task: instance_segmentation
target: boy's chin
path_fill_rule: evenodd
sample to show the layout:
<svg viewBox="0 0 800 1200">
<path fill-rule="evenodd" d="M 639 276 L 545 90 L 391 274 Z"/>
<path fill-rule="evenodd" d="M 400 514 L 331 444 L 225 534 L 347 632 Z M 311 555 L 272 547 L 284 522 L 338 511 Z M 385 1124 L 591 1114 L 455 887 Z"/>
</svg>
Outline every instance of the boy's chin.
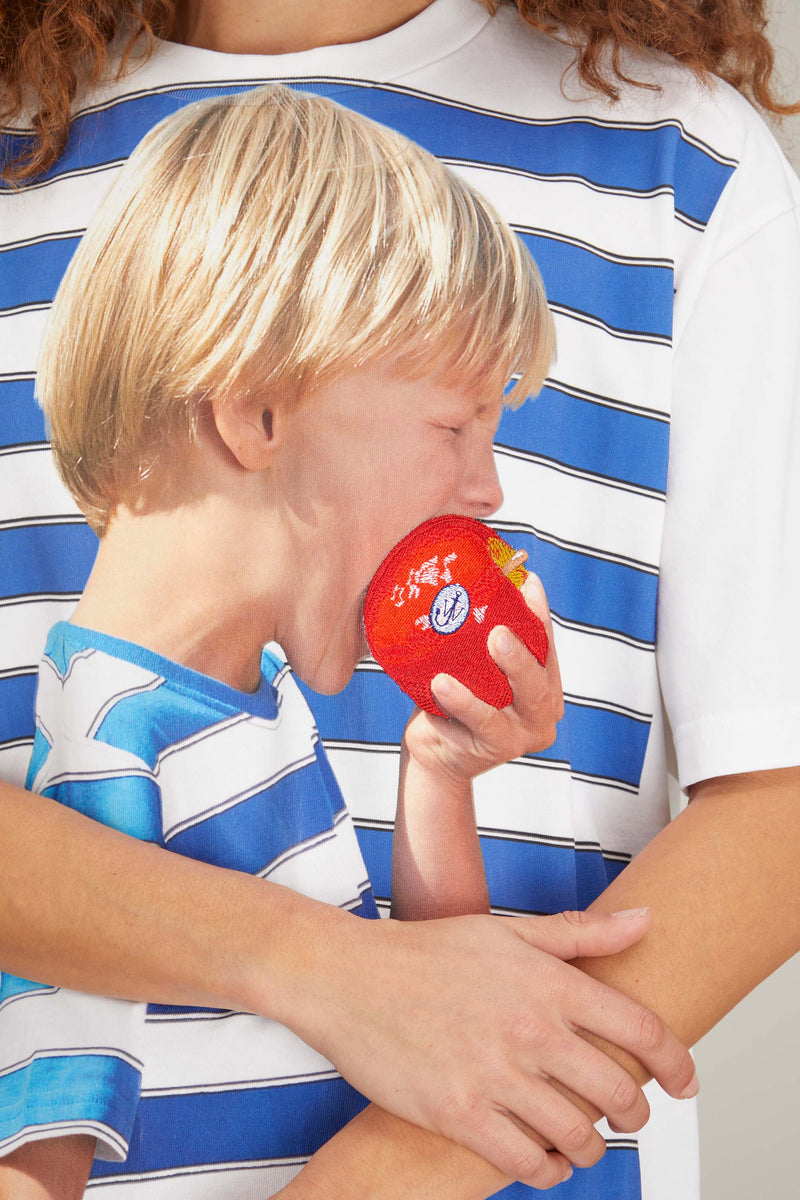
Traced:
<svg viewBox="0 0 800 1200">
<path fill-rule="evenodd" d="M 294 674 L 312 690 L 321 695 L 335 695 L 342 691 L 351 680 L 357 663 L 352 661 L 345 664 L 334 664 L 330 663 L 318 664 L 305 670 L 293 667 Z"/>
</svg>

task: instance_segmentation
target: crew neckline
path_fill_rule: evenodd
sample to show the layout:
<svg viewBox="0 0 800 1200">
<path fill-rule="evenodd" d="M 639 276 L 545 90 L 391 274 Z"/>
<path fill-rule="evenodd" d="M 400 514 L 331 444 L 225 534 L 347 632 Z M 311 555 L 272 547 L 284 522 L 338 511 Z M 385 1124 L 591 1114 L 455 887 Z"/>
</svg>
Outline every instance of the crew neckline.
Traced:
<svg viewBox="0 0 800 1200">
<path fill-rule="evenodd" d="M 452 54 L 478 34 L 492 18 L 478 0 L 433 0 L 432 4 L 395 29 L 365 41 L 327 45 L 301 51 L 270 55 L 228 53 L 171 42 L 160 42 L 158 55 L 161 65 L 167 60 L 174 69 L 199 64 L 205 76 L 218 72 L 227 77 L 269 76 L 277 79 L 320 74 L 391 81 Z"/>
<path fill-rule="evenodd" d="M 63 646 L 69 655 L 89 650 L 94 650 L 133 664 L 162 678 L 172 687 L 222 703 L 238 711 L 242 711 L 268 719 L 274 719 L 278 710 L 278 698 L 275 680 L 283 666 L 274 654 L 265 649 L 262 654 L 259 687 L 253 692 L 242 691 L 214 677 L 195 670 L 139 644 L 68 621 L 59 621 L 51 628 L 44 653 L 52 655 L 57 645 Z"/>
</svg>

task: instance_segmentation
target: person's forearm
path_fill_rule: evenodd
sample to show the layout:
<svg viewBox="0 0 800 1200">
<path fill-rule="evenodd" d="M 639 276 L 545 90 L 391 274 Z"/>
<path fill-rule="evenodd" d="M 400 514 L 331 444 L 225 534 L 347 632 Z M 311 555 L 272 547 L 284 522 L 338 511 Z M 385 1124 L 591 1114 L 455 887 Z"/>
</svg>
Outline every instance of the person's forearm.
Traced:
<svg viewBox="0 0 800 1200">
<path fill-rule="evenodd" d="M 800 770 L 710 780 L 693 789 L 693 804 L 653 840 L 590 907 L 606 912 L 648 903 L 654 913 L 653 927 L 645 938 L 619 954 L 575 960 L 582 969 L 658 1012 L 686 1044 L 693 1044 L 758 983 L 800 948 L 800 905 L 796 902 L 800 872 Z M 410 1194 L 424 1195 L 427 1200 L 481 1200 L 504 1186 L 503 1176 L 465 1149 L 426 1133 L 370 1106 L 319 1153 L 285 1192 L 285 1200 L 322 1200 L 327 1172 L 341 1181 L 341 1200 L 397 1200 Z M 590 1037 L 643 1083 L 650 1077 L 640 1062 L 615 1046 Z M 560 1087 L 583 1111 L 598 1115 L 588 1102 Z"/>
<path fill-rule="evenodd" d="M 306 981 L 310 986 L 318 969 L 314 949 L 327 932 L 355 918 L 261 879 L 204 864 L 125 836 L 41 796 L 0 783 L 0 967 L 27 978 L 113 996 L 164 1003 L 248 1009 L 283 1020 L 291 1014 Z"/>
<path fill-rule="evenodd" d="M 318 1151 L 293 1181 L 278 1193 L 274 1200 L 324 1200 L 335 1195 L 336 1200 L 405 1200 L 409 1197 L 422 1197 L 426 1200 L 485 1200 L 511 1181 L 470 1151 L 389 1114 L 375 1105 L 370 1105 Z"/>
<path fill-rule="evenodd" d="M 476 829 L 471 785 L 467 781 L 433 778 L 403 748 L 401 752 L 397 814 L 393 843 L 392 892 L 392 916 L 401 920 L 419 920 L 489 911 L 489 898 L 479 840 Z"/>
<path fill-rule="evenodd" d="M 81 1200 L 84 1194 L 95 1151 L 95 1138 L 88 1135 L 67 1135 L 29 1142 L 0 1159 L 0 1200 Z"/>
<path fill-rule="evenodd" d="M 596 911 L 648 903 L 654 914 L 653 926 L 645 939 L 618 956 L 579 960 L 581 969 L 655 1010 L 687 1046 L 693 1045 L 753 988 L 800 948 L 800 767 L 707 780 L 691 789 L 692 803 L 646 847 L 591 906 Z M 622 1051 L 597 1042 L 643 1082 L 647 1072 Z"/>
</svg>

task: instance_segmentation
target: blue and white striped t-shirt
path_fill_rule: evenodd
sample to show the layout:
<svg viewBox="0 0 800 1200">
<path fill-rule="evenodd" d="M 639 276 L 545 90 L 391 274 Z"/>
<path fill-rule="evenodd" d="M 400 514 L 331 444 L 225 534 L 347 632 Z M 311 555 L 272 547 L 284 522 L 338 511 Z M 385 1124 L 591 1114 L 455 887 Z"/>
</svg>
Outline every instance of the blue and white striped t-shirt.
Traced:
<svg viewBox="0 0 800 1200">
<path fill-rule="evenodd" d="M 352 823 L 326 758 L 312 717 L 288 667 L 265 650 L 259 691 L 245 694 L 132 644 L 62 622 L 51 631 L 39 676 L 35 741 L 28 782 L 33 789 L 110 826 L 192 858 L 256 875 L 367 918 L 378 915 Z M 0 1152 L 32 1136 L 87 1132 L 98 1139 L 92 1183 L 113 1196 L 115 1179 L 126 1196 L 150 1195 L 149 1184 L 173 1176 L 202 1197 L 221 1197 L 252 1184 L 263 1197 L 285 1184 L 308 1156 L 366 1103 L 324 1058 L 281 1024 L 246 1013 L 137 1003 L 101 998 L 3 975 L 0 984 Z"/>
</svg>

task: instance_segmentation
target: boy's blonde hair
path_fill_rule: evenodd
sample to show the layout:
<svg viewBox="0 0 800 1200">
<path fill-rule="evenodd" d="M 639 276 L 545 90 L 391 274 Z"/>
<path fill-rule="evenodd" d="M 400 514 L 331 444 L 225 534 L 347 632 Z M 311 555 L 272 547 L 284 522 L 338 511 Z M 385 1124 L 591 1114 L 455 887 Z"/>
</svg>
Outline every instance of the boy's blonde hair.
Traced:
<svg viewBox="0 0 800 1200">
<path fill-rule="evenodd" d="M 173 433 L 191 437 L 199 406 L 211 395 L 230 396 L 247 387 L 298 397 L 347 370 L 380 358 L 407 379 L 435 370 L 466 387 L 502 389 L 513 375 L 522 376 L 511 394 L 521 399 L 539 390 L 553 354 L 554 333 L 539 273 L 517 236 L 474 190 L 411 141 L 322 97 L 272 85 L 244 94 L 192 104 L 160 123 L 137 147 L 90 225 L 61 284 L 48 326 L 37 384 L 61 475 L 94 527 L 101 532 L 114 505 L 150 470 Z"/>
</svg>

